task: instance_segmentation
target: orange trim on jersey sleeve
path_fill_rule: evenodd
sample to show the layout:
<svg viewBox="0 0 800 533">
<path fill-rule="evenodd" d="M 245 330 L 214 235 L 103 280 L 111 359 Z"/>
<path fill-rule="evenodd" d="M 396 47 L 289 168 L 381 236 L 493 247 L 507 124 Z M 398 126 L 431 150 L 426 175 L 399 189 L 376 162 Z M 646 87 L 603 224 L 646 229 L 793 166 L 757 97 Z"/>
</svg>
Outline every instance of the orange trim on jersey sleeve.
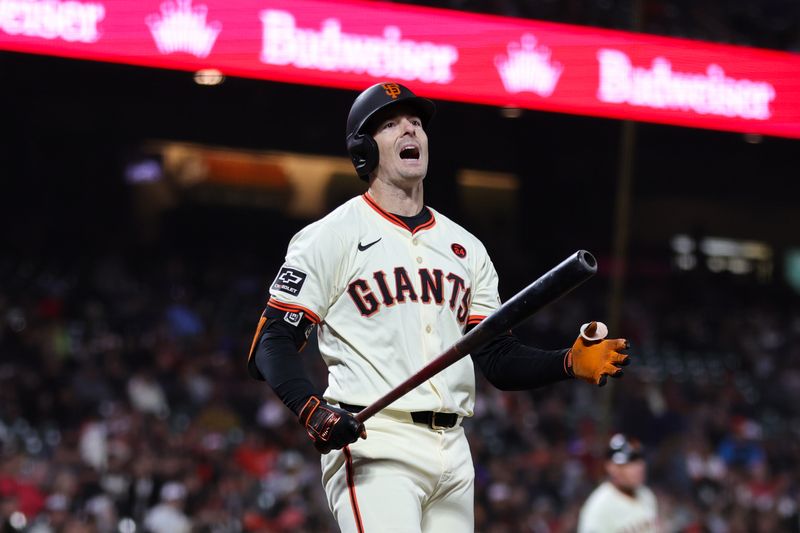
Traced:
<svg viewBox="0 0 800 533">
<path fill-rule="evenodd" d="M 267 318 L 263 314 L 260 318 L 255 334 L 252 341 L 250 351 L 248 357 L 248 366 L 254 354 L 257 342 L 260 337 L 263 328 L 267 320 Z"/>
<path fill-rule="evenodd" d="M 364 527 L 356 495 L 354 476 L 354 470 L 351 453 L 348 446 L 344 446 L 343 450 L 346 460 L 346 476 L 351 505 L 358 533 L 364 533 Z"/>
<path fill-rule="evenodd" d="M 301 312 L 306 314 L 306 315 L 312 323 L 317 324 L 321 322 L 321 320 L 318 315 L 303 306 L 281 302 L 273 298 L 270 298 L 267 304 L 268 306 L 282 311 L 293 312 Z"/>
<path fill-rule="evenodd" d="M 467 324 L 470 325 L 477 324 L 483 321 L 486 317 L 487 316 L 479 315 L 470 315 L 467 320 Z"/>
<path fill-rule="evenodd" d="M 390 222 L 412 233 L 412 235 L 422 230 L 431 228 L 435 225 L 436 221 L 434 213 L 430 210 L 431 216 L 431 220 L 419 226 L 412 231 L 401 219 L 381 208 L 368 193 L 364 193 L 362 196 L 369 206 L 373 208 L 377 213 Z"/>
</svg>

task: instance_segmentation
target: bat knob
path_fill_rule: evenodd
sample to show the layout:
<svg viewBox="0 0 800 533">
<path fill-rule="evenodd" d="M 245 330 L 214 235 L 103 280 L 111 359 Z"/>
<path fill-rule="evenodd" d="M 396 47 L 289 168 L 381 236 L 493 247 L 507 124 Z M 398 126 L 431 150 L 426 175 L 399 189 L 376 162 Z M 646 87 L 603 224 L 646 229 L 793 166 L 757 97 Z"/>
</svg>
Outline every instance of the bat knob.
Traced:
<svg viewBox="0 0 800 533">
<path fill-rule="evenodd" d="M 589 342 L 595 342 L 606 338 L 608 334 L 608 328 L 603 322 L 592 322 L 583 324 L 580 329 L 580 336 L 585 340 Z"/>
</svg>

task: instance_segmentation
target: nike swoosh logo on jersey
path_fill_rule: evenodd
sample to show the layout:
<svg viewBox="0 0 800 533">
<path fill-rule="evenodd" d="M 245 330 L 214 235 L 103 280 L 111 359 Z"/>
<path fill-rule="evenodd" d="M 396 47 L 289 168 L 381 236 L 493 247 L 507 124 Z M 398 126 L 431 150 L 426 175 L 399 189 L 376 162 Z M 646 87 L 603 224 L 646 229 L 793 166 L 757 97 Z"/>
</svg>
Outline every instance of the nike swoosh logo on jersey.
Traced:
<svg viewBox="0 0 800 533">
<path fill-rule="evenodd" d="M 358 246 L 358 250 L 360 251 L 364 251 L 366 250 L 381 240 L 383 238 L 379 238 L 373 242 L 365 245 L 363 245 L 359 242 Z"/>
</svg>

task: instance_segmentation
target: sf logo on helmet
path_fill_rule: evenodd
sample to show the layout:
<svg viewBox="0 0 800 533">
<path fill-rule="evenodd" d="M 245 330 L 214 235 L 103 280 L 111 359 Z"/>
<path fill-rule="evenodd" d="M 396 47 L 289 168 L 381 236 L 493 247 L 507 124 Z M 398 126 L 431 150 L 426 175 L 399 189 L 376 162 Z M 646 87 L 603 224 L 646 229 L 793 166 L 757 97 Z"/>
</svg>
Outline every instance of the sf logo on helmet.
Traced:
<svg viewBox="0 0 800 533">
<path fill-rule="evenodd" d="M 401 93 L 401 87 L 396 83 L 388 83 L 382 85 L 387 95 L 391 96 L 392 99 L 396 99 Z"/>
</svg>

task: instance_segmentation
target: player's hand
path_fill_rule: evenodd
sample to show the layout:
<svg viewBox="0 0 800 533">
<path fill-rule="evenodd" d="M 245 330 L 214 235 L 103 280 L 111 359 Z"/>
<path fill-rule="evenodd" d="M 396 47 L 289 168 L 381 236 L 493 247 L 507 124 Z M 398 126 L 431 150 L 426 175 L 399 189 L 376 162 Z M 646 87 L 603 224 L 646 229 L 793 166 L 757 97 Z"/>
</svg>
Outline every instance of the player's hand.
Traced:
<svg viewBox="0 0 800 533">
<path fill-rule="evenodd" d="M 617 378 L 623 375 L 621 367 L 630 364 L 630 357 L 624 352 L 630 347 L 627 339 L 604 339 L 605 334 L 598 335 L 598 329 L 608 330 L 604 325 L 593 322 L 585 326 L 568 353 L 566 363 L 567 371 L 572 375 L 585 381 L 600 386 L 605 385 L 608 376 Z"/>
<path fill-rule="evenodd" d="M 353 415 L 345 410 L 334 407 L 326 403 L 315 396 L 311 396 L 299 414 L 299 419 L 306 429 L 307 433 L 314 443 L 316 449 L 324 455 L 335 449 L 340 449 L 349 444 L 354 442 L 360 437 L 366 439 L 367 435 L 364 424 L 357 421 Z"/>
</svg>

